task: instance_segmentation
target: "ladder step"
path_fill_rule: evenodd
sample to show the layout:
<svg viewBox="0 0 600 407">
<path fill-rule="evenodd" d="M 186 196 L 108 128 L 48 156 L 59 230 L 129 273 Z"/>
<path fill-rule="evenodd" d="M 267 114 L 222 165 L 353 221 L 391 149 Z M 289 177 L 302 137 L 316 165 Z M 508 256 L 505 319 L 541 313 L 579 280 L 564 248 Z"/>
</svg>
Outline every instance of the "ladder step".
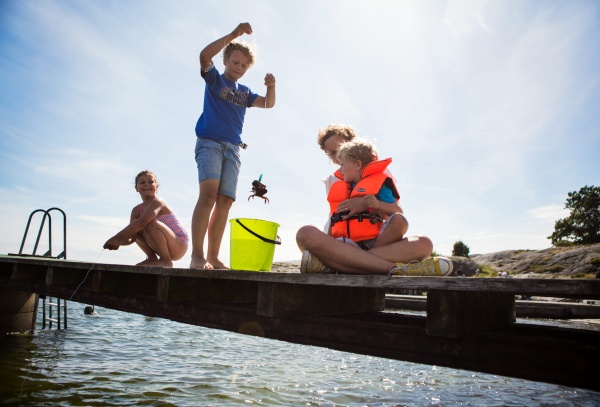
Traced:
<svg viewBox="0 0 600 407">
<path fill-rule="evenodd" d="M 53 318 L 46 318 L 45 320 L 47 321 L 54 322 L 58 323 L 58 320 Z"/>
</svg>

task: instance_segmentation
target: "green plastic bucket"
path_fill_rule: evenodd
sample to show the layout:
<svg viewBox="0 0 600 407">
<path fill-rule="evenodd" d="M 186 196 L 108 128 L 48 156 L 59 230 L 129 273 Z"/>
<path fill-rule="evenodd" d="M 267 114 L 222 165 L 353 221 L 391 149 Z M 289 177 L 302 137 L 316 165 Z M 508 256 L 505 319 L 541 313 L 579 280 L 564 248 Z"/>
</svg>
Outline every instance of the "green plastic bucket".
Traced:
<svg viewBox="0 0 600 407">
<path fill-rule="evenodd" d="M 271 271 L 274 254 L 275 246 L 281 244 L 280 238 L 277 234 L 279 224 L 268 221 L 255 219 L 241 218 L 239 219 L 230 219 L 231 228 L 230 239 L 230 268 L 234 270 L 267 271 Z"/>
</svg>

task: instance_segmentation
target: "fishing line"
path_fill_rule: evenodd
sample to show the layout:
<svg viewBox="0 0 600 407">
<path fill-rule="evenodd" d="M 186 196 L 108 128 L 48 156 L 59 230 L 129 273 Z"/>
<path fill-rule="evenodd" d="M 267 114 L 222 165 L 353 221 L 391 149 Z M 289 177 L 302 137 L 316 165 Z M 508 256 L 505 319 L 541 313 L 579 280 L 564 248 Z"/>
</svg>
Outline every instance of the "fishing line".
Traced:
<svg viewBox="0 0 600 407">
<path fill-rule="evenodd" d="M 86 280 L 89 274 L 89 273 L 94 267 L 97 263 L 100 257 L 105 249 L 103 248 L 98 256 L 96 260 L 92 265 L 92 266 L 87 272 L 84 278 L 73 293 L 71 297 L 70 296 L 69 301 L 71 301 L 75 294 Z"/>
</svg>

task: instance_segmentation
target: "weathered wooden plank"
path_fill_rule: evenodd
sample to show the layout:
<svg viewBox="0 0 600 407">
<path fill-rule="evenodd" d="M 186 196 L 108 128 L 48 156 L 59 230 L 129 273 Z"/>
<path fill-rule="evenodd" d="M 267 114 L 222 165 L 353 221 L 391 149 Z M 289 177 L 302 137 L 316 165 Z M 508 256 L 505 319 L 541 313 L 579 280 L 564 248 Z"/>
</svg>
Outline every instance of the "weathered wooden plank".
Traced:
<svg viewBox="0 0 600 407">
<path fill-rule="evenodd" d="M 427 334 L 452 338 L 467 336 L 477 332 L 490 331 L 513 324 L 516 320 L 515 313 L 515 294 L 504 293 L 460 292 L 431 290 L 427 294 Z"/>
<path fill-rule="evenodd" d="M 553 303 L 542 301 L 535 302 L 531 301 L 521 302 L 517 301 L 516 306 L 516 313 L 517 317 L 541 318 L 554 319 L 600 319 L 600 306 L 595 306 L 587 304 L 565 303 Z"/>
<path fill-rule="evenodd" d="M 158 277 L 157 293 L 156 297 L 158 302 L 164 303 L 168 301 L 169 299 L 169 290 L 170 276 L 162 275 Z"/>
<path fill-rule="evenodd" d="M 38 264 L 26 265 L 15 263 L 13 267 L 11 278 L 14 280 L 22 280 L 37 281 L 44 282 L 46 278 L 46 274 L 48 266 L 44 264 Z"/>
<path fill-rule="evenodd" d="M 375 288 L 347 287 L 332 287 L 301 285 L 262 283 L 258 287 L 258 293 L 257 314 L 262 316 L 279 317 L 298 315 L 324 315 L 371 312 L 383 310 L 385 305 L 385 289 Z"/>
<path fill-rule="evenodd" d="M 558 319 L 600 319 L 600 303 L 593 304 L 569 302 L 535 301 L 516 300 L 515 305 L 516 318 L 535 318 Z M 388 294 L 385 300 L 386 309 L 393 309 L 419 311 L 423 312 L 427 311 L 427 296 Z"/>
<path fill-rule="evenodd" d="M 157 267 L 149 267 L 103 264 L 95 264 L 93 269 L 127 274 L 162 275 L 207 279 L 284 283 L 326 286 L 368 287 L 377 288 L 406 289 L 427 291 L 432 290 L 441 290 L 483 292 L 503 292 L 515 294 L 590 299 L 600 299 L 600 279 L 529 279 L 507 278 L 478 278 L 379 276 L 365 275 L 317 275 L 294 273 L 265 273 L 231 270 L 208 270 L 168 269 Z M 0 256 L 0 264 L 5 262 L 43 266 L 56 265 L 58 261 L 61 268 L 78 268 L 87 270 L 91 268 L 91 263 L 41 258 L 24 258 L 13 256 Z M 20 274 L 17 278 L 27 278 Z"/>
<path fill-rule="evenodd" d="M 83 282 L 86 275 L 86 270 L 82 269 L 64 268 L 59 266 L 61 264 L 57 264 L 54 266 L 48 266 L 46 276 L 46 285 L 59 285 L 76 286 Z"/>
<path fill-rule="evenodd" d="M 98 284 L 97 288 L 98 292 L 111 293 L 125 293 L 134 296 L 140 295 L 145 296 L 156 297 L 158 284 L 158 275 L 149 275 L 141 273 L 137 274 L 127 273 L 121 273 L 113 271 L 103 270 L 96 270 L 95 277 L 99 280 L 94 282 Z"/>
<path fill-rule="evenodd" d="M 257 296 L 257 283 L 253 281 L 245 281 L 214 279 L 204 279 L 188 277 L 174 276 L 169 276 L 169 283 L 168 302 L 175 303 L 195 302 L 212 303 L 243 303 L 250 302 L 255 303 Z"/>
</svg>

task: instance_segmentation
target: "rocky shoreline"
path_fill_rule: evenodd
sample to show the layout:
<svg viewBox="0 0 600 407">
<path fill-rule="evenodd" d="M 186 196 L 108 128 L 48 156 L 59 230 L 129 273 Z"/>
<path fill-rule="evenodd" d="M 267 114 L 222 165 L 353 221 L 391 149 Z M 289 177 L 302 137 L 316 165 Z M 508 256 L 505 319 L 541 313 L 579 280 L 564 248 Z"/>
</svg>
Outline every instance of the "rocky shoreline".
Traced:
<svg viewBox="0 0 600 407">
<path fill-rule="evenodd" d="M 477 254 L 466 257 L 451 256 L 455 268 L 462 267 L 465 277 L 474 276 L 477 269 L 484 270 L 488 276 L 495 275 L 499 272 L 505 272 L 510 276 L 518 278 L 595 278 L 596 274 L 600 269 L 600 243 L 591 245 L 567 247 L 553 247 L 541 250 L 508 250 L 486 254 Z M 296 261 L 278 262 L 273 263 L 272 272 L 295 273 L 299 272 L 300 259 Z"/>
<path fill-rule="evenodd" d="M 461 265 L 467 276 L 474 275 L 478 268 L 487 267 L 492 273 L 505 272 L 512 277 L 523 278 L 595 278 L 596 274 L 600 269 L 600 244 L 566 247 L 553 247 L 542 250 L 509 250 L 487 254 L 477 254 L 467 257 L 451 257 L 456 268 Z"/>
</svg>

